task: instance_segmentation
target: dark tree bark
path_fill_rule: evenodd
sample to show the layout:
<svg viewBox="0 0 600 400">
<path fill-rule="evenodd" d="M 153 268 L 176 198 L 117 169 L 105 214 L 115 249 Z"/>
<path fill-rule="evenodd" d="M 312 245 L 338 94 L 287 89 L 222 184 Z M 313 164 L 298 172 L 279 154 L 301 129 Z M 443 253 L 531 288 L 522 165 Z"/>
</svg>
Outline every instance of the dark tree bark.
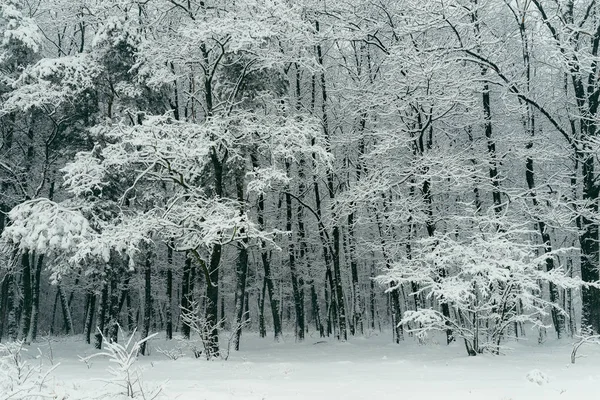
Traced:
<svg viewBox="0 0 600 400">
<path fill-rule="evenodd" d="M 130 285 L 131 275 L 128 271 L 121 285 L 120 293 L 117 292 L 117 288 L 115 288 L 115 292 L 118 296 L 118 300 L 116 314 L 118 316 L 120 315 L 126 302 L 127 296 L 130 289 Z M 121 324 L 125 325 L 126 323 Z"/>
<path fill-rule="evenodd" d="M 74 298 L 74 290 L 71 290 L 70 294 L 69 295 L 67 305 L 68 303 L 69 310 L 71 307 L 71 305 Z M 79 285 L 81 277 L 81 270 L 79 270 L 77 276 L 75 280 L 74 285 L 76 287 Z"/>
<path fill-rule="evenodd" d="M 108 311 L 108 325 L 106 328 L 107 332 L 107 336 L 110 341 L 114 343 L 118 342 L 118 329 L 119 325 L 118 321 L 119 311 L 119 298 L 118 279 L 120 270 L 117 270 L 117 266 L 115 265 L 109 276 L 110 282 L 110 291 Z M 127 291 L 127 288 L 123 289 Z"/>
<path fill-rule="evenodd" d="M 582 279 L 586 282 L 597 282 L 600 278 L 598 268 L 600 247 L 599 245 L 598 224 L 582 215 L 581 222 L 583 229 L 583 233 L 580 237 L 581 254 L 581 269 Z M 596 288 L 585 285 L 582 289 L 582 314 L 583 324 L 590 326 L 594 332 L 600 332 L 600 290 Z M 594 174 L 594 161 L 592 157 L 588 157 L 583 163 L 584 187 L 584 192 L 583 199 L 589 201 L 593 204 L 589 208 L 593 215 L 597 215 L 598 209 L 597 200 L 598 196 Z"/>
<path fill-rule="evenodd" d="M 207 281 L 207 286 L 206 295 L 207 299 L 206 314 L 206 320 L 208 327 L 207 338 L 206 355 L 208 359 L 218 358 L 220 354 L 219 341 L 219 325 L 218 316 L 219 294 L 219 268 L 222 252 L 222 244 L 215 244 L 212 248 L 210 259 Z"/>
<path fill-rule="evenodd" d="M 259 334 L 261 338 L 266 337 L 266 328 L 264 314 L 264 309 L 266 293 L 266 279 L 263 278 L 263 282 L 262 289 L 259 295 L 258 307 L 259 315 Z"/>
<path fill-rule="evenodd" d="M 16 340 L 18 337 L 18 322 L 17 313 L 15 301 L 16 297 L 15 290 L 16 283 L 14 275 L 10 274 L 7 276 L 8 284 L 7 282 L 8 290 L 7 305 L 6 307 L 8 312 L 7 319 L 8 337 L 13 340 Z"/>
<path fill-rule="evenodd" d="M 64 330 L 67 335 L 74 333 L 73 324 L 70 308 L 67 301 L 66 295 L 59 282 L 57 286 L 57 293 L 61 306 L 63 317 L 63 324 Z M 89 344 L 89 339 L 88 342 Z"/>
<path fill-rule="evenodd" d="M 134 315 L 135 311 L 132 302 L 131 298 L 131 294 L 128 290 L 127 295 L 126 301 L 127 309 L 127 321 L 128 331 L 133 331 L 134 327 L 134 322 L 137 323 L 137 320 L 134 321 Z"/>
<path fill-rule="evenodd" d="M 240 340 L 242 333 L 242 326 L 245 321 L 244 314 L 247 305 L 246 298 L 246 286 L 248 271 L 248 239 L 244 238 L 238 245 L 238 257 L 236 269 L 236 281 L 235 304 L 235 313 L 236 319 L 234 328 L 234 349 L 239 352 L 240 344 Z M 236 186 L 237 200 L 242 206 L 239 214 L 244 214 L 244 182 L 243 171 L 239 171 L 236 175 Z"/>
<path fill-rule="evenodd" d="M 31 322 L 32 295 L 31 274 L 31 266 L 30 261 L 31 255 L 26 249 L 21 256 L 21 288 L 23 296 L 21 312 L 19 336 L 20 340 L 26 340 Z"/>
<path fill-rule="evenodd" d="M 371 270 L 370 277 L 371 277 L 369 287 L 370 291 L 369 292 L 369 309 L 371 318 L 370 319 L 371 325 L 370 323 L 371 330 L 375 330 L 376 305 L 375 282 L 374 284 L 375 272 L 375 267 L 374 262 L 371 266 Z"/>
<path fill-rule="evenodd" d="M 173 249 L 171 245 L 167 245 L 167 261 L 166 284 L 166 309 L 165 313 L 166 327 L 166 339 L 171 341 L 173 332 L 172 311 L 172 298 L 173 276 Z"/>
<path fill-rule="evenodd" d="M 55 333 L 54 326 L 55 328 L 56 313 L 57 313 L 59 298 L 58 288 L 57 287 L 53 304 L 51 322 L 49 333 L 52 335 Z"/>
<path fill-rule="evenodd" d="M 236 302 L 235 307 L 236 319 L 235 326 L 232 328 L 235 329 L 234 338 L 234 347 L 236 351 L 239 351 L 240 345 L 240 340 L 242 333 L 242 326 L 244 322 L 244 312 L 246 308 L 246 285 L 248 266 L 248 251 L 245 243 L 238 245 L 239 248 L 236 272 L 237 277 L 236 288 Z"/>
<path fill-rule="evenodd" d="M 103 334 L 105 327 L 106 314 L 108 306 L 108 293 L 109 285 L 105 277 L 102 281 L 102 285 L 100 302 L 96 320 L 96 324 L 95 341 L 94 345 L 96 349 L 101 349 L 103 340 Z"/>
<path fill-rule="evenodd" d="M 355 335 L 358 328 L 362 334 L 363 332 L 363 324 L 362 317 L 363 309 L 361 301 L 360 284 L 358 274 L 358 265 L 356 255 L 356 241 L 354 225 L 354 211 L 347 216 L 348 236 L 348 254 L 350 261 L 350 265 L 352 288 L 352 327 L 353 325 L 352 334 Z"/>
<path fill-rule="evenodd" d="M 317 293 L 315 288 L 314 281 L 310 283 L 311 301 L 312 311 L 315 324 L 315 328 L 319 333 L 321 337 L 325 337 L 325 332 L 324 327 L 321 321 L 320 310 Z"/>
<path fill-rule="evenodd" d="M 189 312 L 191 298 L 192 294 L 189 289 L 190 287 L 191 263 L 192 261 L 189 254 L 185 260 L 183 271 L 182 281 L 181 302 L 180 308 L 185 312 L 187 309 Z M 184 338 L 189 339 L 190 337 L 190 326 L 182 319 L 181 331 Z"/>
<path fill-rule="evenodd" d="M 272 276 L 270 258 L 266 249 L 266 245 L 263 241 L 261 244 L 261 257 L 265 278 L 266 289 L 269 297 L 269 302 L 273 319 L 274 340 L 279 342 L 282 332 L 282 328 L 280 312 L 279 311 L 280 307 L 279 300 L 275 292 Z"/>
<path fill-rule="evenodd" d="M 94 315 L 96 304 L 96 294 L 90 291 L 87 295 L 86 307 L 84 326 L 84 336 L 86 340 L 86 343 L 91 344 L 91 338 Z"/>
<path fill-rule="evenodd" d="M 2 280 L 0 286 L 0 341 L 1 343 L 4 333 L 5 322 L 7 317 L 7 311 L 9 291 L 9 286 L 8 273 Z"/>
<path fill-rule="evenodd" d="M 151 282 L 152 272 L 150 254 L 147 254 L 146 256 L 144 272 L 144 312 L 142 329 L 141 334 L 141 339 L 147 338 L 149 336 L 151 319 L 152 311 L 152 306 L 153 298 L 152 300 Z M 147 349 L 147 340 L 140 345 L 140 353 L 142 356 L 146 355 Z"/>
</svg>

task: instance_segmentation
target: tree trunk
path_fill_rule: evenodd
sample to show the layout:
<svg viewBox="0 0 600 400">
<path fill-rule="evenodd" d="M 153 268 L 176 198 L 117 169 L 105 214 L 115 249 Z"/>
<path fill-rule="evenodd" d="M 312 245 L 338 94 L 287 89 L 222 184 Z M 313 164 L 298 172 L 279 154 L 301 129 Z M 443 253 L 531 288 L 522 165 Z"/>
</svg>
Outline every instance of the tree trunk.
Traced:
<svg viewBox="0 0 600 400">
<path fill-rule="evenodd" d="M 334 319 L 337 314 L 336 309 L 335 299 L 333 295 L 334 287 L 331 269 L 327 268 L 325 272 L 325 280 L 326 284 L 324 289 L 325 291 L 324 295 L 325 299 L 325 306 L 327 314 L 327 336 L 334 334 L 335 328 Z M 327 289 L 327 283 L 329 283 L 330 292 Z"/>
<path fill-rule="evenodd" d="M 132 332 L 134 328 L 134 309 L 132 305 L 131 297 L 131 293 L 128 289 L 126 296 L 127 316 L 127 322 L 128 332 Z M 137 323 L 137 319 L 135 322 Z"/>
<path fill-rule="evenodd" d="M 117 308 L 114 313 L 118 321 L 122 312 L 123 308 L 126 303 L 127 298 L 129 294 L 130 290 L 131 273 L 126 270 L 125 274 L 126 274 L 125 278 L 121 284 L 120 293 L 118 293 Z M 127 320 L 122 322 L 122 326 L 127 326 Z M 117 293 L 118 287 L 114 287 L 115 293 Z M 129 310 L 127 306 L 127 314 L 125 318 L 127 317 Z M 115 282 L 119 283 L 120 279 Z M 112 288 L 111 290 L 111 297 L 112 295 Z M 129 327 L 126 328 L 129 330 Z M 111 305 L 112 308 L 112 302 Z"/>
<path fill-rule="evenodd" d="M 598 227 L 597 223 L 583 216 L 581 219 L 583 227 L 583 233 L 580 237 L 581 255 L 581 272 L 583 281 L 588 282 L 597 282 L 600 278 L 598 268 L 600 247 L 599 246 Z M 594 332 L 600 332 L 600 290 L 596 288 L 583 286 L 582 291 L 582 325 L 590 326 Z M 597 191 L 595 183 L 593 157 L 589 156 L 583 163 L 584 185 L 584 199 L 589 201 L 593 204 L 588 207 L 592 215 L 597 215 L 598 211 L 597 198 Z"/>
<path fill-rule="evenodd" d="M 314 320 L 316 329 L 319 333 L 321 337 L 325 337 L 324 327 L 321 321 L 320 310 L 317 293 L 315 287 L 313 280 L 310 285 L 311 297 L 311 303 Z"/>
<path fill-rule="evenodd" d="M 53 304 L 51 322 L 50 329 L 49 331 L 50 335 L 54 335 L 55 331 L 54 326 L 55 328 L 55 324 L 57 309 L 58 309 L 59 297 L 58 286 L 57 284 L 57 289 L 55 294 L 55 298 Z"/>
<path fill-rule="evenodd" d="M 118 278 L 119 274 L 116 267 L 111 271 L 110 276 L 110 289 L 108 325 L 107 330 L 109 340 L 114 343 L 118 342 L 118 329 L 119 325 L 118 321 L 119 311 L 119 303 Z M 123 289 L 127 291 L 127 288 Z"/>
<path fill-rule="evenodd" d="M 1 282 L 0 289 L 0 341 L 1 343 L 4 333 L 4 328 L 7 315 L 7 311 L 8 297 L 9 285 L 8 274 L 4 276 Z"/>
<path fill-rule="evenodd" d="M 264 308 L 266 293 L 266 279 L 263 278 L 263 284 L 262 289 L 259 295 L 259 302 L 258 306 L 259 312 L 259 334 L 261 338 L 267 337 L 266 336 L 266 330 L 264 314 Z"/>
<path fill-rule="evenodd" d="M 69 309 L 70 311 L 71 309 L 72 302 L 74 298 L 74 290 L 71 290 L 71 291 L 69 295 L 67 304 Z M 74 284 L 75 287 L 77 287 L 80 281 L 81 274 L 81 270 L 79 270 L 76 278 Z"/>
<path fill-rule="evenodd" d="M 371 322 L 370 326 L 372 330 L 375 330 L 376 301 L 375 284 L 374 280 L 376 276 L 375 273 L 375 267 L 374 262 L 371 266 L 370 280 L 369 287 L 370 291 L 369 298 L 369 309 L 371 318 Z"/>
<path fill-rule="evenodd" d="M 109 286 L 105 279 L 103 279 L 102 284 L 101 295 L 99 307 L 96 320 L 96 324 L 95 341 L 94 345 L 96 349 L 102 349 L 103 336 L 105 325 L 106 313 L 108 306 L 108 288 Z"/>
<path fill-rule="evenodd" d="M 240 340 L 242 333 L 242 326 L 244 322 L 244 313 L 246 302 L 246 285 L 248 266 L 248 256 L 247 243 L 239 244 L 239 252 L 236 273 L 237 277 L 236 292 L 236 305 L 235 303 L 236 311 L 236 319 L 235 326 L 231 328 L 234 329 L 234 347 L 236 351 L 239 351 L 240 345 Z"/>
<path fill-rule="evenodd" d="M 86 340 L 86 343 L 91 344 L 91 338 L 94 315 L 96 304 L 96 296 L 94 292 L 89 292 L 87 297 L 89 299 L 86 303 L 86 307 L 84 329 L 84 336 Z"/>
<path fill-rule="evenodd" d="M 173 249 L 171 245 L 167 245 L 167 261 L 166 284 L 166 310 L 165 314 L 166 326 L 166 339 L 171 341 L 173 332 L 172 311 L 172 298 L 173 276 Z"/>
<path fill-rule="evenodd" d="M 341 276 L 340 257 L 340 234 L 339 227 L 337 224 L 333 229 L 333 275 L 334 279 L 337 313 L 339 332 L 338 337 L 342 340 L 347 340 L 347 328 L 345 308 L 345 301 L 343 291 L 343 284 Z M 335 215 L 331 218 L 335 219 Z"/>
<path fill-rule="evenodd" d="M 356 334 L 356 330 L 360 329 L 361 334 L 364 333 L 362 317 L 362 309 L 359 280 L 358 275 L 358 264 L 356 258 L 356 241 L 354 229 L 354 213 L 350 213 L 347 218 L 348 230 L 348 240 L 350 264 L 352 287 L 352 316 L 353 320 L 352 325 L 354 328 L 352 334 Z"/>
<path fill-rule="evenodd" d="M 212 248 L 209 267 L 209 276 L 207 280 L 206 298 L 207 296 L 206 319 L 208 330 L 206 340 L 208 344 L 206 347 L 207 354 L 206 355 L 208 359 L 218 358 L 220 354 L 219 343 L 219 325 L 218 316 L 219 294 L 219 271 L 222 249 L 222 244 L 214 244 Z"/>
<path fill-rule="evenodd" d="M 26 249 L 21 256 L 22 276 L 21 283 L 23 298 L 20 325 L 19 338 L 26 341 L 31 322 L 32 300 L 31 272 L 30 253 Z"/>
<path fill-rule="evenodd" d="M 6 307 L 8 312 L 7 321 L 8 333 L 7 331 L 8 337 L 14 341 L 18 338 L 18 329 L 17 316 L 15 304 L 15 288 L 16 284 L 14 275 L 11 274 L 7 275 L 8 284 L 7 282 L 8 290 L 7 305 Z"/>
<path fill-rule="evenodd" d="M 192 311 L 189 310 L 192 299 L 191 298 L 192 294 L 189 289 L 190 287 L 191 263 L 192 261 L 189 254 L 188 254 L 185 260 L 183 271 L 182 282 L 181 305 L 180 307 L 182 311 Z M 181 332 L 184 338 L 189 339 L 191 327 L 182 319 Z"/>
<path fill-rule="evenodd" d="M 142 329 L 141 335 L 141 339 L 144 339 L 148 337 L 150 330 L 150 326 L 152 310 L 152 303 L 151 280 L 152 274 L 151 265 L 150 254 L 146 255 L 144 274 L 144 313 Z M 140 345 L 140 353 L 143 357 L 147 352 L 147 340 Z"/>
<path fill-rule="evenodd" d="M 261 244 L 261 258 L 265 276 L 266 289 L 269 299 L 273 320 L 274 340 L 279 342 L 282 332 L 281 318 L 279 310 L 280 306 L 279 301 L 275 292 L 273 281 L 271 274 L 271 266 L 269 256 L 266 250 L 266 245 L 263 241 Z"/>
<path fill-rule="evenodd" d="M 68 304 L 66 296 L 62 287 L 59 282 L 57 286 L 57 294 L 59 298 L 62 310 L 64 324 L 64 330 L 67 335 L 74 333 L 72 318 L 69 305 Z M 88 342 L 89 344 L 89 339 Z"/>
<path fill-rule="evenodd" d="M 240 345 L 240 340 L 242 333 L 242 327 L 244 322 L 244 313 L 246 305 L 246 284 L 248 272 L 248 239 L 244 238 L 238 245 L 239 251 L 236 272 L 235 312 L 236 318 L 235 326 L 231 327 L 234 329 L 234 347 L 236 351 L 239 351 Z M 243 171 L 239 171 L 236 175 L 236 185 L 237 199 L 241 206 L 240 213 L 242 216 L 244 213 L 244 180 Z"/>
</svg>

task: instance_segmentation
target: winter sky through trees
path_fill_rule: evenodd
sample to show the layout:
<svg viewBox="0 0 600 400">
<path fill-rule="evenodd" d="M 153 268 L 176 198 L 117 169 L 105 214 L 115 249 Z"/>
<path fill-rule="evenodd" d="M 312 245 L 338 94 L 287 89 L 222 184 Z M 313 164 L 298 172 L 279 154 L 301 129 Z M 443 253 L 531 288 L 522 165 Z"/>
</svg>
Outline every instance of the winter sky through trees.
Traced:
<svg viewBox="0 0 600 400">
<path fill-rule="evenodd" d="M 142 356 L 219 362 L 264 348 L 295 361 L 324 345 L 329 358 L 365 337 L 364 347 L 427 360 L 436 345 L 449 357 L 494 357 L 529 342 L 523 353 L 545 355 L 546 348 L 569 343 L 596 343 L 600 329 L 600 109 L 600 3 L 589 0 L 0 0 L 0 342 L 0 369 L 11 379 L 0 380 L 0 396 L 58 396 L 57 387 L 30 377 L 48 371 L 22 354 L 36 345 L 56 343 L 56 357 L 73 345 L 91 372 L 98 351 L 120 366 L 110 379 L 120 383 L 124 397 L 157 398 L 166 394 L 161 387 L 147 388 L 129 372 Z M 541 386 L 551 381 L 543 371 L 531 370 L 526 379 Z M 369 361 L 359 348 L 357 360 Z"/>
</svg>

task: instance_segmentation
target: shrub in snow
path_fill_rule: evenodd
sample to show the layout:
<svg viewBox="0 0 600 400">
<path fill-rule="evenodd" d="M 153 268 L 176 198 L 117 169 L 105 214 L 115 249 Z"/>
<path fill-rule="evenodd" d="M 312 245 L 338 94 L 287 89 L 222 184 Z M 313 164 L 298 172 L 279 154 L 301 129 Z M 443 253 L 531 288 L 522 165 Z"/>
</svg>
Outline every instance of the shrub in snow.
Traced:
<svg viewBox="0 0 600 400">
<path fill-rule="evenodd" d="M 184 308 L 181 309 L 181 318 L 183 322 L 189 326 L 191 330 L 196 334 L 196 339 L 188 340 L 181 339 L 181 347 L 186 347 L 190 348 L 195 358 L 199 358 L 203 353 L 208 360 L 220 357 L 226 360 L 228 359 L 233 341 L 234 341 L 236 332 L 242 328 L 245 322 L 234 324 L 226 339 L 226 345 L 221 348 L 217 347 L 218 354 L 214 354 L 215 345 L 212 341 L 212 326 L 200 312 L 200 307 L 197 301 L 193 301 L 188 309 Z M 217 322 L 217 326 L 223 326 L 225 322 L 225 318 Z"/>
<path fill-rule="evenodd" d="M 199 358 L 204 351 L 206 358 L 210 360 L 216 356 L 212 351 L 214 347 L 214 343 L 212 343 L 212 326 L 205 317 L 201 316 L 200 311 L 200 307 L 197 301 L 193 301 L 188 308 L 181 308 L 181 318 L 183 323 L 187 324 L 196 335 L 197 340 L 190 340 L 187 345 L 191 350 L 195 358 Z M 198 341 L 202 348 L 197 345 Z"/>
<path fill-rule="evenodd" d="M 412 295 L 423 295 L 441 305 L 441 310 L 426 308 L 405 312 L 400 324 L 407 326 L 408 330 L 422 338 L 432 331 L 445 331 L 454 337 L 463 339 L 469 356 L 486 351 L 498 353 L 502 340 L 506 339 L 515 325 L 525 323 L 541 326 L 543 318 L 553 307 L 563 313 L 558 305 L 542 299 L 540 282 L 550 282 L 561 288 L 578 288 L 583 282 L 567 276 L 560 267 L 546 272 L 546 259 L 554 255 L 547 253 L 539 256 L 535 245 L 528 240 L 535 233 L 515 227 L 506 227 L 500 230 L 492 226 L 485 229 L 472 229 L 472 236 L 460 238 L 455 234 L 437 234 L 419 241 L 414 245 L 412 257 L 404 258 L 378 278 L 379 282 L 390 285 L 390 290 L 395 290 L 404 284 L 418 284 L 419 290 Z"/>
<path fill-rule="evenodd" d="M 158 352 L 158 353 L 163 355 L 169 359 L 174 361 L 178 359 L 184 355 L 183 349 L 181 345 L 171 349 L 165 349 L 158 347 L 154 349 Z"/>
<path fill-rule="evenodd" d="M 58 365 L 58 364 L 48 369 L 44 369 L 41 363 L 33 366 L 24 356 L 24 352 L 28 352 L 24 345 L 24 341 L 14 341 L 16 342 L 0 343 L 0 391 L 3 400 L 38 399 L 61 399 L 66 398 L 65 395 L 60 395 L 53 389 L 48 386 L 48 379 L 50 374 Z"/>
<path fill-rule="evenodd" d="M 164 388 L 160 385 L 146 393 L 145 390 L 140 369 L 136 365 L 137 357 L 142 344 L 153 338 L 156 334 L 151 335 L 134 342 L 135 330 L 134 330 L 127 341 L 123 344 L 107 340 L 103 336 L 104 342 L 104 350 L 79 360 L 89 365 L 90 360 L 97 357 L 107 357 L 112 364 L 107 369 L 113 378 L 106 382 L 120 389 L 118 394 L 131 398 L 135 398 L 149 400 L 157 398 Z M 107 397 L 115 393 L 106 393 Z"/>
</svg>

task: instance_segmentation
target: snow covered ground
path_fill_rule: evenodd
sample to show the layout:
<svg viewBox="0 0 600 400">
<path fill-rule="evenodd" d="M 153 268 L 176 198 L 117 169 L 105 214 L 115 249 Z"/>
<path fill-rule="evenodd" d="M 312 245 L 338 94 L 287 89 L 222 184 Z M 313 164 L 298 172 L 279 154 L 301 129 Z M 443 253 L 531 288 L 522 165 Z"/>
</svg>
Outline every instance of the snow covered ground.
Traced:
<svg viewBox="0 0 600 400">
<path fill-rule="evenodd" d="M 304 343 L 294 343 L 293 337 L 286 336 L 280 344 L 268 339 L 260 339 L 254 334 L 243 334 L 241 352 L 233 352 L 227 361 L 208 361 L 185 356 L 173 361 L 155 349 L 173 347 L 177 343 L 156 339 L 150 343 L 151 355 L 139 358 L 137 362 L 147 386 L 153 386 L 168 380 L 162 398 L 187 400 L 206 399 L 390 399 L 497 399 L 501 400 L 560 399 L 596 399 L 600 382 L 600 346 L 583 346 L 576 364 L 570 364 L 571 341 L 549 341 L 541 346 L 536 344 L 533 333 L 529 342 L 510 343 L 513 349 L 507 355 L 467 357 L 461 343 L 448 346 L 432 343 L 423 346 L 410 339 L 399 345 L 392 344 L 390 335 L 384 334 L 342 342 L 309 337 Z M 106 359 L 93 358 L 87 367 L 78 358 L 95 352 L 78 337 L 52 343 L 53 361 L 60 364 L 53 373 L 51 385 L 56 385 L 73 399 L 113 399 L 108 393 L 118 389 L 101 381 L 110 377 L 106 368 L 112 364 Z M 40 347 L 45 365 L 50 365 L 48 343 L 40 342 L 27 351 L 27 357 L 34 357 Z"/>
</svg>

